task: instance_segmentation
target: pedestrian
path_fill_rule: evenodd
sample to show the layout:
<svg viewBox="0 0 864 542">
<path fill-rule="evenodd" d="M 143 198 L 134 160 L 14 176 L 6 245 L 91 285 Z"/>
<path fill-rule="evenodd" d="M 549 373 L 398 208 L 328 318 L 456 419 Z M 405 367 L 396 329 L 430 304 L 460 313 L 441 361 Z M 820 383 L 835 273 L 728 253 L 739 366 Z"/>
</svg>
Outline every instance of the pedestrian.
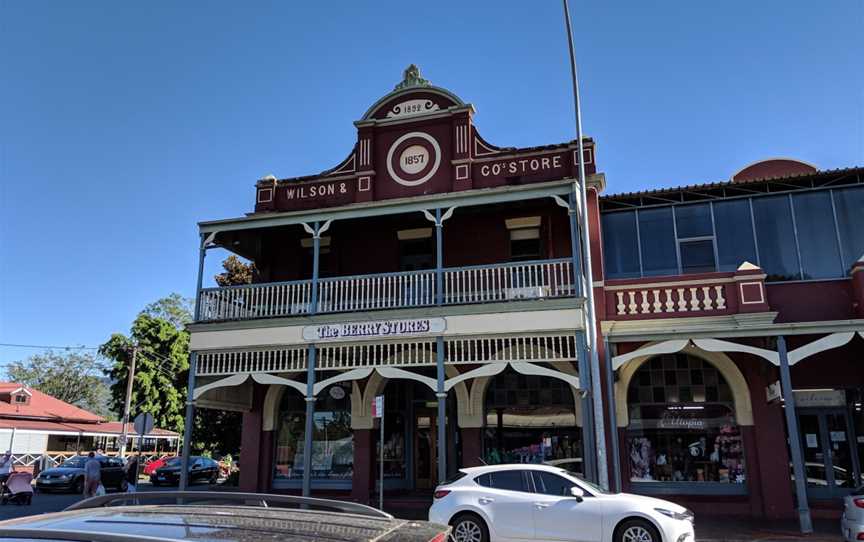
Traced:
<svg viewBox="0 0 864 542">
<path fill-rule="evenodd" d="M 101 483 L 101 463 L 92 450 L 88 455 L 88 459 L 84 465 L 85 477 L 84 497 L 89 498 L 95 496 L 97 493 L 98 488 Z"/>
<path fill-rule="evenodd" d="M 138 456 L 130 456 L 130 457 L 125 466 L 125 478 L 127 482 L 127 493 L 134 493 L 137 491 L 138 475 L 138 469 L 139 461 Z"/>
<path fill-rule="evenodd" d="M 0 483 L 5 483 L 8 478 L 13 470 L 14 462 L 11 450 L 7 450 L 5 454 L 0 458 Z"/>
</svg>

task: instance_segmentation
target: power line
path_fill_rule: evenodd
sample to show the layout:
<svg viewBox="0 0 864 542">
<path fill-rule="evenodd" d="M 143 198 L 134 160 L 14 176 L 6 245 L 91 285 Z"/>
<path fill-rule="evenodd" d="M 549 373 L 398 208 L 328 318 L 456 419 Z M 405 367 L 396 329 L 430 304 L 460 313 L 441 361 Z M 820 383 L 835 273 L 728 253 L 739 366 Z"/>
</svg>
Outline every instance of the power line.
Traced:
<svg viewBox="0 0 864 542">
<path fill-rule="evenodd" d="M 41 349 L 52 349 L 75 350 L 98 350 L 100 347 L 75 346 L 41 345 L 15 344 L 9 343 L 0 343 L 0 347 L 26 348 Z"/>
</svg>

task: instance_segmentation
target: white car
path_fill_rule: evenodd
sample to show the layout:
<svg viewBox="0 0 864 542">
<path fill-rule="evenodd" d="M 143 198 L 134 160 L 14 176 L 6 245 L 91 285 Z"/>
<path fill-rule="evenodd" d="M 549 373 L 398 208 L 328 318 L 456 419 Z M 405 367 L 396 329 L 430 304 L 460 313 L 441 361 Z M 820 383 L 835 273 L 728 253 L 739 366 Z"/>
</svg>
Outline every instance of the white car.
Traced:
<svg viewBox="0 0 864 542">
<path fill-rule="evenodd" d="M 864 540 L 864 486 L 862 486 L 851 495 L 846 496 L 844 500 L 844 508 L 841 521 L 841 528 L 844 541 L 850 542 Z"/>
<path fill-rule="evenodd" d="M 452 536 L 456 542 L 540 541 L 619 542 L 694 542 L 694 515 L 688 510 L 674 503 L 654 498 L 629 494 L 610 494 L 558 467 L 532 464 L 515 464 L 478 467 L 461 469 L 459 477 L 436 488 L 428 519 L 433 522 L 452 525 Z"/>
</svg>

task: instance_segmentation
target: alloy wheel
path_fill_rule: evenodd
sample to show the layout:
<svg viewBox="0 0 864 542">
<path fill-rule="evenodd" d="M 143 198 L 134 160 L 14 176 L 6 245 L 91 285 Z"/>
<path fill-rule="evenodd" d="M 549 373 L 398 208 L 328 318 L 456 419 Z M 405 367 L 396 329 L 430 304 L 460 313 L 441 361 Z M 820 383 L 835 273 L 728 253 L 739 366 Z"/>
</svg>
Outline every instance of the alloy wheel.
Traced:
<svg viewBox="0 0 864 542">
<path fill-rule="evenodd" d="M 641 525 L 634 525 L 627 528 L 622 535 L 622 542 L 654 542 L 654 538 L 650 531 Z"/>
<path fill-rule="evenodd" d="M 456 542 L 482 542 L 482 529 L 476 522 L 469 520 L 463 520 L 457 524 L 452 535 Z"/>
</svg>

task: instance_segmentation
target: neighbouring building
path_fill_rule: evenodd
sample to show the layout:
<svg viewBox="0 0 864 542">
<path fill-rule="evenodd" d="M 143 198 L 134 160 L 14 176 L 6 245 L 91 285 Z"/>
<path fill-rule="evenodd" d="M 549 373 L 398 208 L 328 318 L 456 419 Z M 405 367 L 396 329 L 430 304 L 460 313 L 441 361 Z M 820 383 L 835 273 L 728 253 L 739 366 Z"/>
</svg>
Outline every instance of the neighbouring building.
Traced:
<svg viewBox="0 0 864 542">
<path fill-rule="evenodd" d="M 242 411 L 241 487 L 250 490 L 298 491 L 306 473 L 313 489 L 368 502 L 375 491 L 382 446 L 385 496 L 428 494 L 440 479 L 460 467 L 499 462 L 551 462 L 595 478 L 606 468 L 613 485 L 630 492 L 667 496 L 702 512 L 785 518 L 797 515 L 788 434 L 806 472 L 807 501 L 815 512 L 834 513 L 839 497 L 860 483 L 864 452 L 864 245 L 862 168 L 823 171 L 797 160 L 775 159 L 752 164 L 723 182 L 611 195 L 590 138 L 583 139 L 588 195 L 584 210 L 574 194 L 578 155 L 575 141 L 529 148 L 500 147 L 484 140 L 473 121 L 474 108 L 449 91 L 428 84 L 412 66 L 402 82 L 355 122 L 357 141 L 344 160 L 320 174 L 289 179 L 265 178 L 256 182 L 254 212 L 244 217 L 200 223 L 202 267 L 207 249 L 221 247 L 256 263 L 254 284 L 219 288 L 199 288 L 191 337 L 195 405 Z M 589 217 L 602 389 L 590 389 L 578 214 Z M 602 394 L 609 462 L 596 466 L 591 393 Z M 310 473 L 304 471 L 307 404 L 313 403 Z M 374 397 L 384 395 L 384 437 L 373 413 Z M 786 408 L 798 424 L 787 432 Z"/>
<path fill-rule="evenodd" d="M 0 383 L 0 454 L 9 449 L 13 454 L 16 468 L 33 466 L 44 458 L 56 462 L 76 453 L 102 449 L 109 453 L 117 450 L 122 439 L 122 422 L 109 422 L 97 415 L 34 389 L 15 383 Z M 164 449 L 171 450 L 176 449 L 179 437 L 178 433 L 156 428 L 144 438 L 142 449 L 147 450 Z M 131 443 L 136 434 L 131 423 L 126 431 Z"/>
</svg>

